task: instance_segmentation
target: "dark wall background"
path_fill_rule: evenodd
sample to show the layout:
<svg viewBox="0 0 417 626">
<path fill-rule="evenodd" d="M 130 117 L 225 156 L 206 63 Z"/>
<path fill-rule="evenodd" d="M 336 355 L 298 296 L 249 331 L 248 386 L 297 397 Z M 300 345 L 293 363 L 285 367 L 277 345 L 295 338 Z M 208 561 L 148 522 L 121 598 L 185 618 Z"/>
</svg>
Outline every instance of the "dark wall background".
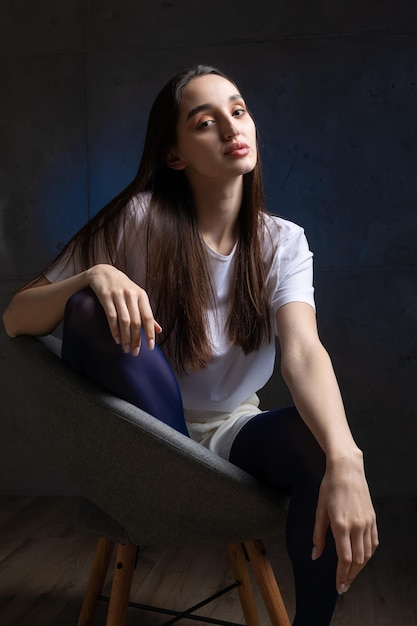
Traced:
<svg viewBox="0 0 417 626">
<path fill-rule="evenodd" d="M 181 66 L 202 61 L 218 65 L 237 80 L 257 120 L 262 143 L 268 205 L 271 210 L 303 225 L 314 253 L 320 335 L 333 358 L 355 437 L 366 452 L 369 479 L 376 495 L 417 495 L 416 444 L 417 331 L 416 171 L 417 159 L 417 6 L 414 0 L 317 1 L 243 0 L 239 2 L 184 0 L 67 0 L 57 1 L 3 0 L 0 4 L 0 305 L 3 310 L 12 292 L 44 267 L 73 232 L 131 179 L 138 164 L 149 106 L 163 82 Z M 8 341 L 2 330 L 0 336 L 0 494 L 37 494 L 68 493 L 38 451 L 30 410 L 18 372 L 11 360 Z M 268 405 L 281 405 L 288 397 L 278 375 L 263 392 Z"/>
</svg>

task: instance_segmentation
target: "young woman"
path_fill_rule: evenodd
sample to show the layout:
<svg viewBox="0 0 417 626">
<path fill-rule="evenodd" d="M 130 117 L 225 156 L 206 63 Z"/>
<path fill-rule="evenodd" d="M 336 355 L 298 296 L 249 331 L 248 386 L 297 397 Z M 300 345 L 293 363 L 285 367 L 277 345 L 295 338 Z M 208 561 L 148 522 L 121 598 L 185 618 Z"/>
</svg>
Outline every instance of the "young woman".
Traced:
<svg viewBox="0 0 417 626">
<path fill-rule="evenodd" d="M 176 75 L 161 91 L 152 107 L 140 168 L 133 182 L 98 214 L 71 241 L 47 271 L 15 295 L 3 316 L 8 335 L 50 333 L 65 316 L 63 356 L 70 364 L 104 386 L 186 433 L 184 415 L 190 436 L 260 478 L 291 494 L 287 525 L 287 543 L 296 579 L 296 625 L 320 626 L 329 625 L 338 594 L 345 592 L 375 551 L 378 541 L 375 517 L 364 472 L 363 457 L 350 432 L 331 362 L 319 339 L 316 324 L 312 280 L 312 258 L 302 228 L 265 212 L 255 124 L 236 85 L 217 69 L 199 65 Z M 292 394 L 295 408 L 261 412 L 256 393 L 272 375 L 275 352 L 274 335 L 280 339 L 282 374 Z"/>
</svg>

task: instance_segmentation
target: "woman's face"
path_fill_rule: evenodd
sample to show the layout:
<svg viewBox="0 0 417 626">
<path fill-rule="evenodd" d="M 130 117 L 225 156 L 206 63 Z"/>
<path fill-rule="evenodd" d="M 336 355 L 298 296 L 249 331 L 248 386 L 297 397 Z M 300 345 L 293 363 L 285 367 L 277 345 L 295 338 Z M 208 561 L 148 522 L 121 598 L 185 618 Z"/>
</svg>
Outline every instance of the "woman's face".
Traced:
<svg viewBox="0 0 417 626">
<path fill-rule="evenodd" d="M 208 75 L 192 79 L 184 89 L 182 95 L 177 126 L 177 143 L 169 154 L 167 161 L 172 168 L 184 170 L 191 183 L 206 179 L 222 181 L 245 174 L 253 170 L 257 161 L 257 153 L 256 130 L 254 122 L 247 110 L 244 100 L 233 83 L 218 75 Z"/>
</svg>

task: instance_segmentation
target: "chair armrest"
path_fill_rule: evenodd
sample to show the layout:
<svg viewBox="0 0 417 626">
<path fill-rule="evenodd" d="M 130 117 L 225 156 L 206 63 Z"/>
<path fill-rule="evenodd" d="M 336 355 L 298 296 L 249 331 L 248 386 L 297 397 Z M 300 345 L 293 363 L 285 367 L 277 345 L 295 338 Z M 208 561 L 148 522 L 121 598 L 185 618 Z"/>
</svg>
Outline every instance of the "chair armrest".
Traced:
<svg viewBox="0 0 417 626">
<path fill-rule="evenodd" d="M 40 438 L 53 465 L 92 502 L 125 528 L 132 543 L 141 544 L 176 545 L 180 542 L 189 544 L 228 543 L 274 534 L 278 528 L 278 518 L 282 516 L 284 497 L 235 466 L 138 408 L 108 393 L 70 369 L 57 355 L 59 345 L 54 338 L 18 337 L 12 341 L 28 386 Z"/>
</svg>

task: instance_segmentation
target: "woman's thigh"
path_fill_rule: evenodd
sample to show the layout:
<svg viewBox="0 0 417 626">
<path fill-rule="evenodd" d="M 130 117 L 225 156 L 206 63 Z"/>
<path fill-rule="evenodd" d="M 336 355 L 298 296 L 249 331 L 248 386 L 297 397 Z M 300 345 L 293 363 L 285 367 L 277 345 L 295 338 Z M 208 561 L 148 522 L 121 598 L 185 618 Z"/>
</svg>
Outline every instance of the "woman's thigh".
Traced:
<svg viewBox="0 0 417 626">
<path fill-rule="evenodd" d="M 151 351 L 143 340 L 138 357 L 125 353 L 120 345 L 116 344 L 111 334 L 104 310 L 91 288 L 75 293 L 69 300 L 65 312 L 64 323 L 62 357 L 70 366 L 115 395 L 135 405 L 184 434 L 188 435 L 184 419 L 181 395 L 174 373 L 163 354 L 157 347 Z"/>
<path fill-rule="evenodd" d="M 325 470 L 325 456 L 313 435 L 300 416 L 295 407 L 291 406 L 286 408 L 264 412 L 253 417 L 241 430 L 236 437 L 230 452 L 230 461 L 259 478 L 274 485 L 290 490 L 296 481 L 301 480 L 314 483 L 320 482 Z"/>
</svg>

